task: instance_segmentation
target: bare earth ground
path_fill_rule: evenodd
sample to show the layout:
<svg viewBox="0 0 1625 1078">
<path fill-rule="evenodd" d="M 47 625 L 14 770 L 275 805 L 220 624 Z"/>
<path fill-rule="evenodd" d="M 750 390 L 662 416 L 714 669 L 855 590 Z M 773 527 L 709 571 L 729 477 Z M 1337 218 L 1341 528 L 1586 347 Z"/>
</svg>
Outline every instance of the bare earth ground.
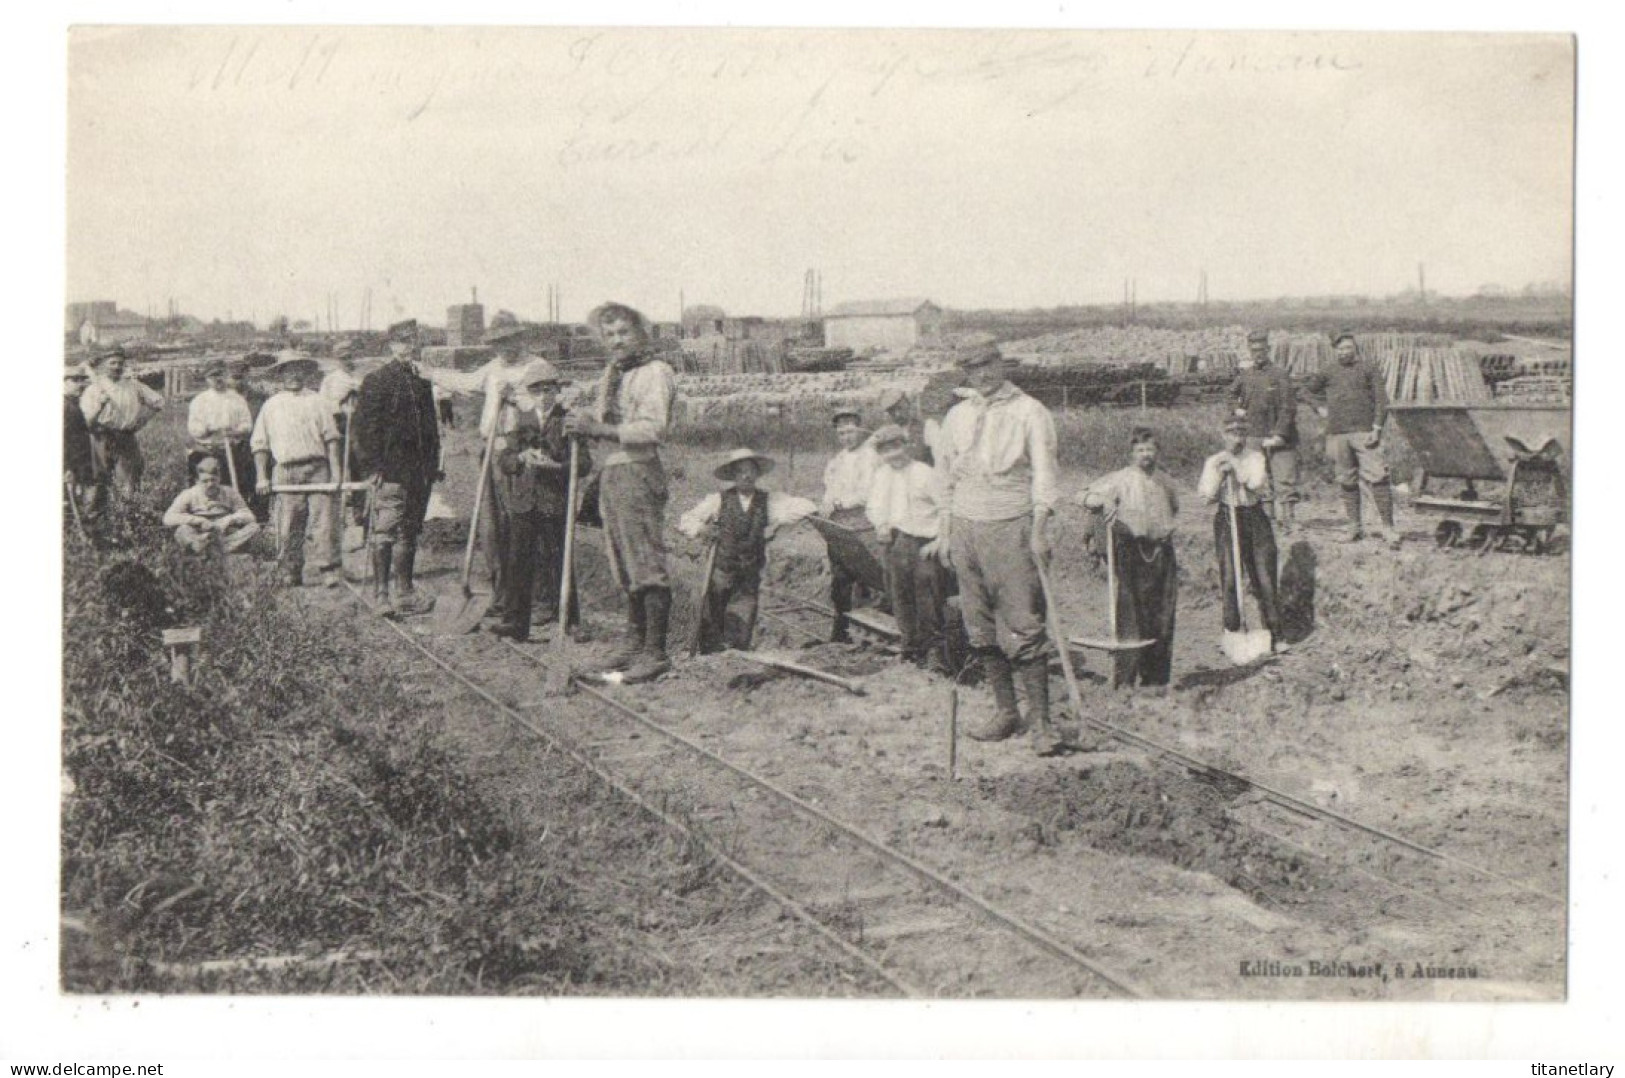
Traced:
<svg viewBox="0 0 1625 1078">
<path fill-rule="evenodd" d="M 1019 740 L 988 746 L 961 739 L 956 782 L 946 776 L 948 685 L 865 649 L 827 645 L 800 652 L 806 662 L 865 676 L 869 697 L 859 700 L 823 684 L 778 678 L 731 690 L 728 685 L 754 666 L 726 654 L 687 662 L 656 684 L 612 690 L 621 698 L 876 836 L 887 839 L 1171 999 L 1552 999 L 1564 997 L 1569 557 L 1437 551 L 1422 521 L 1400 517 L 1412 530 L 1402 551 L 1336 542 L 1337 506 L 1323 488 L 1306 508 L 1309 526 L 1282 547 L 1293 651 L 1243 672 L 1227 668 L 1216 646 L 1221 626 L 1208 510 L 1185 498 L 1175 684 L 1170 692 L 1107 690 L 1098 658 L 1087 663 L 1083 698 L 1090 714 L 1446 854 L 1443 862 L 1312 820 L 1106 739 L 1096 752 L 1039 760 Z M 1055 573 L 1064 622 L 1078 633 L 1103 630 L 1103 577 L 1081 546 L 1082 510 L 1069 503 L 1060 514 Z M 448 711 L 448 731 L 481 780 L 522 789 L 536 753 L 467 703 Z M 770 556 L 770 585 L 822 601 L 823 544 L 804 528 L 779 539 Z M 622 620 L 591 531 L 581 551 L 588 626 L 606 641 Z M 712 488 L 713 453 L 669 450 L 672 520 Z M 423 558 L 427 586 L 454 595 L 462 525 L 435 524 Z M 469 509 L 474 455 L 466 431 L 453 434 L 445 494 L 463 514 Z M 817 497 L 824 456 L 782 462 L 767 485 Z M 698 559 L 680 552 L 674 651 L 686 640 Z M 810 969 L 807 981 L 741 978 L 732 991 L 821 994 L 831 988 Z M 706 775 L 668 770 L 657 779 L 673 794 L 702 794 Z M 961 689 L 961 722 L 973 722 L 992 706 L 984 690 Z M 758 647 L 792 649 L 804 640 L 765 620 Z M 1320 975 L 1311 964 L 1383 965 L 1384 976 Z M 512 697 L 534 699 L 541 675 L 515 665 Z M 739 938 L 738 966 L 763 940 Z M 838 882 L 848 870 L 832 853 L 827 877 Z M 570 650 L 587 659 L 608 647 L 594 642 Z M 1068 473 L 1062 489 L 1080 491 L 1086 476 Z"/>
</svg>

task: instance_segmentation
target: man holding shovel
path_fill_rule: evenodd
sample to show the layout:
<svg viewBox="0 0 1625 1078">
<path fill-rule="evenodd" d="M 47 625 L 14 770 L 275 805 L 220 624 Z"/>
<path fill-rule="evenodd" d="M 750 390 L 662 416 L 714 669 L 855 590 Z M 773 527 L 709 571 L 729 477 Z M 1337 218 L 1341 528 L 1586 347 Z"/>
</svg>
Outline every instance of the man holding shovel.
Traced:
<svg viewBox="0 0 1625 1078">
<path fill-rule="evenodd" d="M 1008 362 L 993 343 L 975 345 L 960 359 L 966 382 L 964 398 L 947 413 L 935 450 L 943 504 L 937 552 L 958 575 L 962 616 L 968 640 L 993 691 L 996 712 L 989 723 L 966 730 L 969 737 L 986 742 L 1007 739 L 1022 727 L 1014 686 L 1018 676 L 1025 691 L 1035 750 L 1046 756 L 1062 750 L 1050 720 L 1045 596 L 1039 568 L 1051 554 L 1048 527 L 1057 499 L 1057 434 L 1049 410 L 1008 381 Z"/>
<path fill-rule="evenodd" d="M 258 416 L 249 442 L 256 461 L 256 493 L 266 498 L 276 487 L 333 485 L 338 480 L 340 457 L 340 436 L 331 412 L 321 396 L 304 391 L 320 371 L 313 359 L 290 359 L 277 364 L 271 372 L 283 389 L 266 401 Z M 302 583 L 307 531 L 326 587 L 337 586 L 339 565 L 329 521 L 336 494 L 323 491 L 285 491 L 276 493 L 273 505 L 281 575 L 285 585 L 296 587 Z"/>
<path fill-rule="evenodd" d="M 573 409 L 565 421 L 565 433 L 570 436 L 608 443 L 600 475 L 599 506 L 607 554 L 614 577 L 627 597 L 628 621 L 624 642 L 605 664 L 607 672 L 622 672 L 625 682 L 649 681 L 670 669 L 667 647 L 671 607 L 671 587 L 666 563 L 665 512 L 670 491 L 658 450 L 669 426 L 677 389 L 674 369 L 650 353 L 648 324 L 642 313 L 619 303 L 606 303 L 593 311 L 589 320 L 596 327 L 609 358 L 597 387 L 595 414 Z"/>
<path fill-rule="evenodd" d="M 534 596 L 539 589 L 553 610 L 547 621 L 556 620 L 560 604 L 566 605 L 566 628 L 573 629 L 580 623 L 575 586 L 562 596 L 569 488 L 569 443 L 564 434 L 565 409 L 558 405 L 558 394 L 565 382 L 557 368 L 544 359 L 535 359 L 527 367 L 512 401 L 519 415 L 506 447 L 499 451 L 494 464 L 495 509 L 505 517 L 500 575 L 503 587 L 498 594 L 500 620 L 490 632 L 520 642 L 529 640 Z M 590 470 L 590 456 L 583 450 L 577 454 L 577 482 Z M 538 571 L 546 577 L 548 587 L 536 588 Z"/>
<path fill-rule="evenodd" d="M 371 474 L 370 551 L 375 606 L 383 616 L 424 614 L 435 606 L 434 597 L 417 593 L 414 579 L 417 544 L 427 510 L 430 490 L 439 473 L 439 429 L 430 383 L 418 375 L 415 365 L 416 322 L 390 327 L 390 361 L 364 378 L 358 391 L 353 423 L 355 442 L 362 465 Z"/>
<path fill-rule="evenodd" d="M 1254 645 L 1241 639 L 1244 621 L 1236 565 L 1242 565 L 1257 603 L 1270 641 L 1264 652 L 1284 650 L 1285 645 L 1278 643 L 1281 629 L 1277 593 L 1277 546 L 1271 522 L 1265 508 L 1270 495 L 1270 478 L 1262 450 L 1248 448 L 1249 418 L 1238 410 L 1227 417 L 1223 425 L 1225 449 L 1206 459 L 1197 489 L 1206 504 L 1217 504 L 1213 527 L 1224 602 L 1223 620 L 1228 650 L 1238 649 L 1237 659 L 1258 658 L 1244 653 Z M 1239 535 L 1239 549 L 1231 546 Z"/>
</svg>

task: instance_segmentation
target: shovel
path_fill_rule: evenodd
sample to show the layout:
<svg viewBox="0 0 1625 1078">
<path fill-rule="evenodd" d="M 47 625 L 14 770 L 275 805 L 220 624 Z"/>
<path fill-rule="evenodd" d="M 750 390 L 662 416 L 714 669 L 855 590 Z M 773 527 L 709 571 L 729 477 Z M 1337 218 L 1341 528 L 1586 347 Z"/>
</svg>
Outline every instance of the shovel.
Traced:
<svg viewBox="0 0 1625 1078">
<path fill-rule="evenodd" d="M 1069 639 L 1069 644 L 1087 649 L 1115 653 L 1141 650 L 1155 643 L 1155 639 L 1120 640 L 1117 619 L 1117 609 L 1114 530 L 1115 518 L 1108 517 L 1106 523 L 1106 554 L 1107 576 L 1106 601 L 1108 620 L 1108 634 L 1107 638 L 1091 637 L 1073 637 Z M 1111 688 L 1118 688 L 1118 672 L 1114 661 L 1111 676 Z"/>
<path fill-rule="evenodd" d="M 464 635 L 478 630 L 495 596 L 474 593 L 470 583 L 475 547 L 477 542 L 483 504 L 490 473 L 498 424 L 493 422 L 487 438 L 475 495 L 462 572 L 461 596 L 458 601 L 437 604 L 433 622 L 433 631 L 438 635 Z"/>
<path fill-rule="evenodd" d="M 717 544 L 714 540 L 708 547 L 702 571 L 702 584 L 696 606 L 695 627 L 688 654 L 691 659 L 699 655 L 705 631 L 707 610 L 712 576 L 717 549 Z"/>
<path fill-rule="evenodd" d="M 1043 560 L 1034 557 L 1033 561 L 1037 572 L 1045 603 L 1049 634 L 1057 644 L 1056 650 L 1059 656 L 1073 713 L 1079 723 L 1086 722 L 1080 689 L 1073 666 L 1069 648 L 1065 644 L 1066 638 L 1061 630 L 1057 604 Z"/>
<path fill-rule="evenodd" d="M 1239 631 L 1224 630 L 1221 637 L 1221 650 L 1234 666 L 1247 665 L 1269 655 L 1272 650 L 1272 639 L 1269 629 L 1248 630 L 1247 626 L 1239 539 L 1238 516 L 1235 505 L 1236 485 L 1233 475 L 1228 483 L 1232 497 L 1227 506 L 1230 534 L 1231 556 L 1236 603 L 1241 627 Z"/>
<path fill-rule="evenodd" d="M 568 648 L 568 628 L 572 589 L 574 585 L 574 539 L 576 527 L 578 494 L 579 440 L 571 437 L 568 462 L 566 523 L 560 589 L 558 601 L 559 617 L 557 633 L 552 650 L 553 660 L 549 667 L 549 675 L 544 690 L 545 695 L 556 696 L 569 694 L 575 674 Z"/>
</svg>

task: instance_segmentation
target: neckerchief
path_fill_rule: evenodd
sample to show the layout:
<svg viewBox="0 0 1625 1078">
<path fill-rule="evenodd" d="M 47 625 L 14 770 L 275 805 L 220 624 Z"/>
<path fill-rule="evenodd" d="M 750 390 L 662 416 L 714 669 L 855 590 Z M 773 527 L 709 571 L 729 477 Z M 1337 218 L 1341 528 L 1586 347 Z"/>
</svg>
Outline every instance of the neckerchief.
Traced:
<svg viewBox="0 0 1625 1078">
<path fill-rule="evenodd" d="M 616 425 L 622 421 L 619 399 L 619 391 L 622 380 L 627 373 L 651 361 L 652 355 L 643 351 L 629 355 L 626 359 L 613 362 L 608 366 L 604 392 L 603 422 Z"/>
</svg>

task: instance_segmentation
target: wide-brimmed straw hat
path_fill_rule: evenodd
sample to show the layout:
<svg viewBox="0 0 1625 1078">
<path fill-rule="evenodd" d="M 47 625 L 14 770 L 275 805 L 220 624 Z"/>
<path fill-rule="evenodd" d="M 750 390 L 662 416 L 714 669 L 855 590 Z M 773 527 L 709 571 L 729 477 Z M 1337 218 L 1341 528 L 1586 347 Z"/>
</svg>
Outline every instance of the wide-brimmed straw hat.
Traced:
<svg viewBox="0 0 1625 1078">
<path fill-rule="evenodd" d="M 273 365 L 267 373 L 270 378 L 280 380 L 291 374 L 296 374 L 302 379 L 307 381 L 317 379 L 321 374 L 320 364 L 314 359 L 307 357 L 285 359 Z"/>
<path fill-rule="evenodd" d="M 773 459 L 748 448 L 740 448 L 730 452 L 714 470 L 713 474 L 720 481 L 731 481 L 734 466 L 741 462 L 749 460 L 757 463 L 759 475 L 765 475 L 773 470 L 775 463 Z"/>
<path fill-rule="evenodd" d="M 877 430 L 871 438 L 871 444 L 878 451 L 883 452 L 892 447 L 905 447 L 909 441 L 909 433 L 902 427 L 895 424 L 889 424 Z"/>
</svg>

